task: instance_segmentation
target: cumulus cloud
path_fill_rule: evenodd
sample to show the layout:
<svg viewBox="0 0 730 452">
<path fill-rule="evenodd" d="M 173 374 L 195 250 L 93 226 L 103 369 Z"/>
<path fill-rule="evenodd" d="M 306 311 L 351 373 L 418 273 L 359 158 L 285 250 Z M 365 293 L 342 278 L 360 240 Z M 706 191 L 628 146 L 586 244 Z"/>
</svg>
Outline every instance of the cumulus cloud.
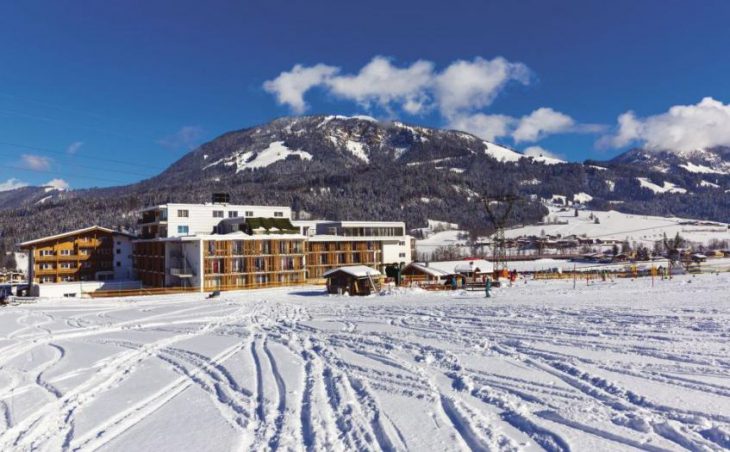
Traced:
<svg viewBox="0 0 730 452">
<path fill-rule="evenodd" d="M 51 187 L 56 189 L 59 190 L 66 190 L 70 189 L 70 185 L 64 180 L 59 178 L 55 178 L 45 183 L 43 186 L 47 187 Z"/>
<path fill-rule="evenodd" d="M 264 83 L 264 89 L 275 96 L 279 104 L 287 105 L 296 113 L 301 113 L 306 110 L 307 106 L 303 96 L 312 88 L 322 84 L 330 77 L 337 73 L 339 69 L 335 67 L 322 64 L 318 64 L 311 67 L 305 67 L 301 65 L 295 65 L 291 71 L 283 72 L 277 77 Z"/>
<path fill-rule="evenodd" d="M 710 97 L 705 97 L 698 103 L 694 105 L 679 105 L 671 107 L 667 112 L 642 118 L 636 116 L 634 112 L 630 111 L 619 116 L 617 128 L 613 134 L 602 137 L 597 144 L 602 147 L 622 147 L 632 144 L 638 144 L 650 150 L 686 151 L 707 148 L 717 146 L 730 146 L 730 104 L 725 104 Z"/>
<path fill-rule="evenodd" d="M 508 136 L 517 120 L 515 118 L 505 115 L 492 115 L 481 113 L 476 113 L 469 115 L 458 115 L 450 119 L 447 126 L 450 128 L 470 133 L 489 141 L 494 141 L 496 138 Z"/>
<path fill-rule="evenodd" d="M 352 101 L 369 108 L 376 106 L 389 112 L 396 107 L 410 114 L 422 114 L 435 107 L 445 116 L 453 116 L 464 110 L 487 107 L 511 80 L 525 84 L 529 82 L 529 69 L 524 64 L 510 62 L 500 57 L 489 60 L 478 57 L 471 61 L 457 60 L 440 72 L 436 70 L 434 63 L 422 59 L 399 68 L 392 60 L 378 55 L 354 74 L 342 74 L 341 68 L 322 64 L 308 67 L 297 65 L 291 70 L 283 72 L 273 80 L 266 81 L 263 86 L 266 91 L 274 95 L 279 103 L 288 106 L 296 113 L 302 113 L 308 107 L 304 98 L 309 90 L 318 87 L 338 98 Z"/>
<path fill-rule="evenodd" d="M 531 146 L 524 149 L 522 153 L 526 156 L 531 157 L 538 158 L 542 157 L 550 159 L 565 160 L 565 156 L 550 151 L 542 147 L 538 146 Z"/>
<path fill-rule="evenodd" d="M 204 130 L 198 126 L 183 126 L 178 131 L 171 135 L 162 138 L 157 141 L 158 144 L 170 150 L 178 150 L 182 149 L 189 150 L 196 147 L 202 137 Z"/>
<path fill-rule="evenodd" d="M 21 165 L 25 168 L 38 171 L 46 171 L 50 169 L 52 161 L 49 157 L 42 156 L 31 154 L 21 154 Z"/>
<path fill-rule="evenodd" d="M 15 178 L 11 178 L 3 182 L 0 182 L 0 192 L 13 190 L 16 189 L 28 186 L 29 184 Z"/>
<path fill-rule="evenodd" d="M 543 107 L 535 110 L 528 115 L 524 116 L 520 119 L 519 124 L 512 134 L 515 142 L 527 141 L 532 142 L 537 141 L 547 135 L 567 131 L 574 127 L 575 121 L 570 116 L 554 110 L 550 108 Z"/>
<path fill-rule="evenodd" d="M 436 103 L 444 116 L 450 117 L 462 111 L 483 108 L 491 104 L 507 83 L 513 80 L 528 85 L 530 77 L 530 70 L 523 63 L 512 63 L 501 57 L 488 60 L 478 57 L 471 61 L 459 60 L 448 66 L 442 73 L 435 76 L 435 85 Z"/>
<path fill-rule="evenodd" d="M 448 127 L 471 133 L 491 142 L 496 139 L 509 137 L 517 143 L 522 142 L 535 142 L 551 134 L 564 133 L 591 133 L 603 130 L 602 126 L 590 124 L 580 124 L 568 115 L 549 108 L 541 107 L 526 115 L 519 118 L 506 115 L 476 113 L 456 115 L 448 120 Z"/>
<path fill-rule="evenodd" d="M 70 155 L 72 155 L 76 154 L 83 145 L 84 143 L 81 141 L 77 141 L 72 143 L 66 148 L 66 153 Z"/>
<path fill-rule="evenodd" d="M 472 133 L 484 139 L 492 141 L 498 138 L 509 138 L 516 142 L 534 142 L 554 133 L 599 132 L 602 126 L 580 124 L 568 115 L 546 107 L 540 108 L 521 118 L 484 112 L 510 83 L 530 84 L 532 73 L 526 65 L 499 57 L 490 60 L 479 57 L 469 60 L 455 60 L 439 71 L 433 61 L 419 60 L 408 65 L 398 65 L 391 59 L 381 56 L 377 56 L 357 71 L 349 74 L 338 67 L 322 64 L 311 66 L 297 65 L 263 84 L 264 89 L 275 97 L 278 103 L 287 106 L 295 113 L 303 113 L 308 107 L 305 99 L 309 91 L 316 88 L 335 98 L 354 102 L 367 109 L 377 108 L 392 116 L 397 116 L 398 112 L 415 115 L 437 112 L 447 127 Z"/>
</svg>

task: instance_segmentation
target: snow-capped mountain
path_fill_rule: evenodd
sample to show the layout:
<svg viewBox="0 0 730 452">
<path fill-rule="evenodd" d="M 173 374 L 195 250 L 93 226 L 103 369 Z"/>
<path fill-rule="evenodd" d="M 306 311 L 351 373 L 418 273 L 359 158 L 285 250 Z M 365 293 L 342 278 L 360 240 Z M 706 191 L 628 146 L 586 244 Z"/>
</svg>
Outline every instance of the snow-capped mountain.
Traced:
<svg viewBox="0 0 730 452">
<path fill-rule="evenodd" d="M 656 171 L 664 173 L 670 173 L 685 172 L 695 174 L 720 175 L 730 175 L 730 147 L 716 147 L 707 149 L 700 149 L 688 151 L 651 151 L 640 149 L 634 149 L 620 155 L 612 160 L 613 163 L 636 166 L 649 171 Z"/>
<path fill-rule="evenodd" d="M 414 126 L 395 121 L 383 122 L 364 116 L 307 116 L 282 118 L 261 126 L 228 133 L 194 151 L 166 171 L 162 176 L 173 177 L 196 174 L 221 176 L 249 170 L 266 168 L 278 162 L 314 161 L 324 163 L 333 167 L 348 168 L 370 165 L 404 165 L 438 164 L 442 169 L 459 171 L 464 169 L 464 160 L 477 155 L 484 155 L 500 162 L 516 162 L 526 157 L 520 153 L 503 146 L 483 140 L 469 133 Z"/>
<path fill-rule="evenodd" d="M 458 224 L 463 230 L 482 231 L 489 225 L 481 200 L 484 195 L 505 192 L 517 192 L 526 201 L 513 210 L 512 223 L 529 224 L 545 216 L 540 199 L 559 199 L 599 210 L 619 209 L 628 213 L 668 215 L 730 222 L 730 186 L 729 147 L 685 153 L 630 151 L 610 161 L 565 162 L 545 155 L 529 156 L 464 132 L 423 127 L 395 121 L 380 121 L 364 116 L 307 116 L 282 118 L 258 126 L 227 133 L 188 153 L 158 176 L 128 186 L 62 191 L 31 187 L 0 193 L 0 239 L 8 245 L 33 237 L 95 224 L 133 228 L 136 221 L 135 211 L 148 204 L 168 202 L 207 202 L 214 192 L 228 192 L 236 203 L 289 205 L 304 218 L 405 220 L 410 228 L 425 226 L 429 218 Z"/>
</svg>

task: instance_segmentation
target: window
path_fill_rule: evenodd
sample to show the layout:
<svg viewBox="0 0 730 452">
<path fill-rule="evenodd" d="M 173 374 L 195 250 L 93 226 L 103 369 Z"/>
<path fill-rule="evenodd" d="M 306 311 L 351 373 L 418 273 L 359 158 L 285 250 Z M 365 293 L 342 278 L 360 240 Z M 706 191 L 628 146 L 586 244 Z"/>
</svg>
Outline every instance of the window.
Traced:
<svg viewBox="0 0 730 452">
<path fill-rule="evenodd" d="M 117 261 L 116 264 L 117 267 L 121 267 L 121 261 Z"/>
<path fill-rule="evenodd" d="M 121 254 L 121 249 L 119 248 L 116 249 L 116 254 L 119 254 L 117 255 Z"/>
<path fill-rule="evenodd" d="M 406 242 L 404 241 L 399 241 L 399 246 L 405 246 L 406 244 Z"/>
<path fill-rule="evenodd" d="M 75 268 L 75 265 L 72 263 L 68 262 L 64 262 L 59 264 L 60 268 L 65 269 L 71 269 Z"/>
<path fill-rule="evenodd" d="M 214 218 L 223 218 L 224 216 L 224 211 L 220 210 L 214 210 L 212 213 Z"/>
<path fill-rule="evenodd" d="M 178 234 L 188 234 L 189 232 L 189 227 L 186 225 L 178 225 L 177 230 Z"/>
<path fill-rule="evenodd" d="M 283 212 L 279 211 L 275 211 L 277 212 L 274 212 L 274 217 L 284 217 Z"/>
<path fill-rule="evenodd" d="M 42 277 L 40 280 L 41 283 L 50 283 L 54 282 L 55 278 L 54 277 L 50 277 L 46 276 L 47 277 Z"/>
<path fill-rule="evenodd" d="M 237 218 L 238 216 L 238 212 L 236 211 L 229 211 L 228 213 L 228 217 L 231 218 Z"/>
<path fill-rule="evenodd" d="M 189 211 L 187 210 L 178 210 L 177 212 L 177 216 L 181 218 L 185 218 L 189 217 Z"/>
<path fill-rule="evenodd" d="M 41 250 L 40 253 L 41 256 L 50 256 L 54 255 L 54 254 L 53 250 Z"/>
<path fill-rule="evenodd" d="M 40 269 L 42 270 L 46 270 L 53 269 L 53 264 L 47 263 L 42 263 L 44 264 L 40 264 Z"/>
<path fill-rule="evenodd" d="M 59 253 L 60 255 L 67 256 L 71 255 L 71 250 L 67 249 L 63 249 L 59 251 Z"/>
<path fill-rule="evenodd" d="M 253 211 L 246 211 L 245 214 L 246 217 L 253 217 L 254 215 Z"/>
<path fill-rule="evenodd" d="M 406 257 L 406 253 L 399 253 L 399 257 L 401 258 L 405 258 Z"/>
</svg>

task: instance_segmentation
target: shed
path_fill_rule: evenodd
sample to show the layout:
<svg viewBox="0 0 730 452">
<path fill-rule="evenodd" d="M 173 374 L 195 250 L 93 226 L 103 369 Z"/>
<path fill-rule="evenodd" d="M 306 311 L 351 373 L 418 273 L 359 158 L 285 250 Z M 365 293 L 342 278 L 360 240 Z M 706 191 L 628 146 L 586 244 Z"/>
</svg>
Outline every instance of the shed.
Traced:
<svg viewBox="0 0 730 452">
<path fill-rule="evenodd" d="M 451 276 L 455 275 L 455 271 L 447 271 L 443 269 L 433 267 L 427 262 L 422 263 L 416 262 L 412 262 L 405 267 L 401 274 L 407 278 L 416 279 L 423 279 L 421 280 L 437 283 L 444 283 L 450 280 Z"/>
<path fill-rule="evenodd" d="M 346 266 L 333 269 L 324 273 L 323 277 L 327 279 L 327 290 L 330 294 L 347 293 L 350 295 L 369 295 L 380 290 L 380 281 L 381 273 L 378 271 L 369 267 L 361 265 L 355 266 Z"/>
</svg>

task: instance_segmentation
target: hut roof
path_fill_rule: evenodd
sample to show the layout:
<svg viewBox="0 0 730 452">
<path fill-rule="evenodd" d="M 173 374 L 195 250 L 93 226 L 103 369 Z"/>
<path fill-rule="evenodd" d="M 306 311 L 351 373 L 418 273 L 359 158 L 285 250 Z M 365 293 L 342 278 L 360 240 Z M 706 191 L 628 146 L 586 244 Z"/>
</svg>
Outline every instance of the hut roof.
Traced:
<svg viewBox="0 0 730 452">
<path fill-rule="evenodd" d="M 343 272 L 348 274 L 354 277 L 358 278 L 370 276 L 380 276 L 381 274 L 379 271 L 366 266 L 360 265 L 354 266 L 347 266 L 335 268 L 328 271 L 323 274 L 323 277 L 326 278 L 338 272 Z"/>
</svg>

